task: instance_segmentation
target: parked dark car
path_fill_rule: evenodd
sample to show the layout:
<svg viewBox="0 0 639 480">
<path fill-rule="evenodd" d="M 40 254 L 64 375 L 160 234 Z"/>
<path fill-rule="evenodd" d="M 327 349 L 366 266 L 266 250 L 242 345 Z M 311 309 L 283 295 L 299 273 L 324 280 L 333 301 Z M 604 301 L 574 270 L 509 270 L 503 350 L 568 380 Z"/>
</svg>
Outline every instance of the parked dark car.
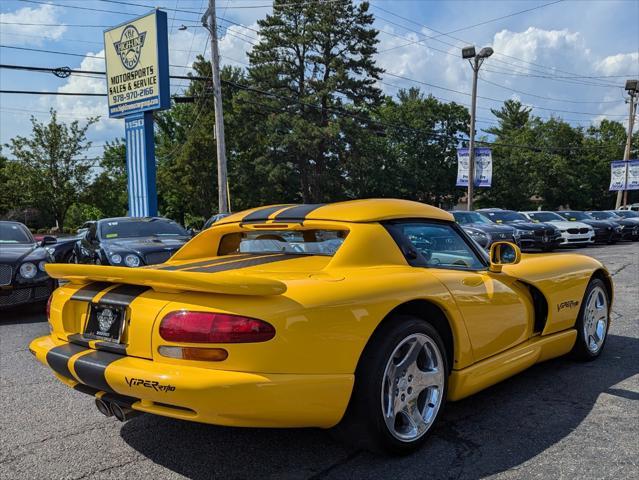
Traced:
<svg viewBox="0 0 639 480">
<path fill-rule="evenodd" d="M 496 241 L 507 241 L 519 244 L 519 239 L 515 232 L 515 228 L 511 226 L 496 224 L 480 213 L 475 211 L 469 211 L 458 210 L 451 211 L 456 221 L 482 248 L 487 249 Z"/>
<path fill-rule="evenodd" d="M 45 271 L 45 265 L 53 259 L 44 247 L 55 242 L 55 237 L 44 236 L 41 242 L 36 241 L 26 226 L 18 222 L 0 221 L 0 309 L 30 303 L 45 302 L 57 285 L 56 281 L 50 278 Z"/>
<path fill-rule="evenodd" d="M 539 249 L 543 251 L 551 251 L 557 248 L 560 244 L 562 239 L 560 230 L 551 224 L 533 222 L 521 213 L 515 211 L 498 209 L 479 209 L 481 213 L 495 223 L 505 225 L 509 225 L 515 229 L 515 234 L 519 239 L 519 244 L 522 249 Z"/>
<path fill-rule="evenodd" d="M 618 215 L 617 212 L 611 211 L 590 211 L 586 213 L 596 220 L 602 220 L 614 222 L 622 227 L 621 234 L 621 240 L 626 240 L 633 241 L 639 239 L 639 221 L 636 219 L 623 217 Z"/>
<path fill-rule="evenodd" d="M 47 251 L 51 254 L 55 263 L 68 263 L 72 261 L 74 252 L 74 248 L 81 235 L 75 235 L 75 236 L 56 238 L 56 242 L 45 247 Z"/>
<path fill-rule="evenodd" d="M 593 227 L 595 234 L 595 243 L 603 243 L 612 244 L 621 239 L 621 235 L 622 229 L 620 225 L 614 222 L 602 220 L 597 220 L 581 211 L 564 210 L 555 212 L 569 221 L 584 223 Z"/>
<path fill-rule="evenodd" d="M 156 217 L 135 218 L 131 217 L 101 219 L 96 222 L 91 222 L 83 236 L 75 245 L 73 262 L 132 267 L 157 264 L 165 262 L 191 238 L 189 232 L 175 222 L 166 218 Z"/>
</svg>

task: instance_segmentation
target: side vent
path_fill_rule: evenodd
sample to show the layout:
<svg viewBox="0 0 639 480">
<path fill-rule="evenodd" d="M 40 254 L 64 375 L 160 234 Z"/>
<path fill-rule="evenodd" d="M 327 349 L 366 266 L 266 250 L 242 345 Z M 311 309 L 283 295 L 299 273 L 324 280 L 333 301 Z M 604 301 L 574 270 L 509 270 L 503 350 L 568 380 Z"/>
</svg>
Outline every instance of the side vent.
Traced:
<svg viewBox="0 0 639 480">
<path fill-rule="evenodd" d="M 548 316 L 548 304 L 546 299 L 539 289 L 531 285 L 524 282 L 519 282 L 527 287 L 532 297 L 534 309 L 534 326 L 533 333 L 537 334 L 542 332 L 546 324 Z"/>
</svg>

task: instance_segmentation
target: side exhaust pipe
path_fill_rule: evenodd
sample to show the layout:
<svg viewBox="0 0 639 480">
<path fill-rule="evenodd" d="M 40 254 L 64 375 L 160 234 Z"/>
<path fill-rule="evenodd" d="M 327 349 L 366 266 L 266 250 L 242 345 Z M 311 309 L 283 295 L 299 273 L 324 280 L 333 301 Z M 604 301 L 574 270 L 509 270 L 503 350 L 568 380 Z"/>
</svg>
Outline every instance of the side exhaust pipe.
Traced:
<svg viewBox="0 0 639 480">
<path fill-rule="evenodd" d="M 141 414 L 141 412 L 125 407 L 121 406 L 114 402 L 109 403 L 111 413 L 115 416 L 115 418 L 121 422 L 125 422 Z"/>
<path fill-rule="evenodd" d="M 113 414 L 109 406 L 106 402 L 99 398 L 96 398 L 95 401 L 96 406 L 100 413 L 107 417 L 111 417 Z"/>
</svg>

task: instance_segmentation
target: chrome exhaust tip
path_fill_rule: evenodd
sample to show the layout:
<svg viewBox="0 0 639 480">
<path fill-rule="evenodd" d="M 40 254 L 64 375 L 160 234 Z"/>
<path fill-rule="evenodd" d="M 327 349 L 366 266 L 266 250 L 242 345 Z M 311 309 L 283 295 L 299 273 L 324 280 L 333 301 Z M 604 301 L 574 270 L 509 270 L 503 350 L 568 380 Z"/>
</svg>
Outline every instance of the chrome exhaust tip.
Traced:
<svg viewBox="0 0 639 480">
<path fill-rule="evenodd" d="M 112 401 L 109 406 L 110 406 L 110 410 L 117 420 L 121 422 L 125 422 L 141 414 L 141 412 L 136 411 L 127 407 L 124 407 Z"/>
<path fill-rule="evenodd" d="M 113 415 L 112 411 L 109 406 L 106 402 L 99 398 L 95 398 L 95 404 L 99 412 L 103 414 L 103 415 L 107 417 L 111 417 Z"/>
</svg>

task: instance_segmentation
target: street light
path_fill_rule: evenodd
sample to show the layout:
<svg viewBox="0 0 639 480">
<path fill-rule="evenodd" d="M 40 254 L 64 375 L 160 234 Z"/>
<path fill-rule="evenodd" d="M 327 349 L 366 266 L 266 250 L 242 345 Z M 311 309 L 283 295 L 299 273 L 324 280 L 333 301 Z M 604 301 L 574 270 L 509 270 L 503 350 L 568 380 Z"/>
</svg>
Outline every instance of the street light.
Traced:
<svg viewBox="0 0 639 480">
<path fill-rule="evenodd" d="M 492 47 L 483 47 L 477 55 L 474 46 L 467 46 L 462 49 L 462 58 L 468 60 L 473 70 L 473 84 L 472 93 L 470 131 L 469 158 L 468 188 L 467 191 L 467 208 L 470 212 L 473 208 L 474 182 L 475 164 L 475 153 L 474 149 L 475 139 L 475 126 L 476 104 L 477 85 L 478 73 L 483 61 L 494 53 Z"/>
</svg>

